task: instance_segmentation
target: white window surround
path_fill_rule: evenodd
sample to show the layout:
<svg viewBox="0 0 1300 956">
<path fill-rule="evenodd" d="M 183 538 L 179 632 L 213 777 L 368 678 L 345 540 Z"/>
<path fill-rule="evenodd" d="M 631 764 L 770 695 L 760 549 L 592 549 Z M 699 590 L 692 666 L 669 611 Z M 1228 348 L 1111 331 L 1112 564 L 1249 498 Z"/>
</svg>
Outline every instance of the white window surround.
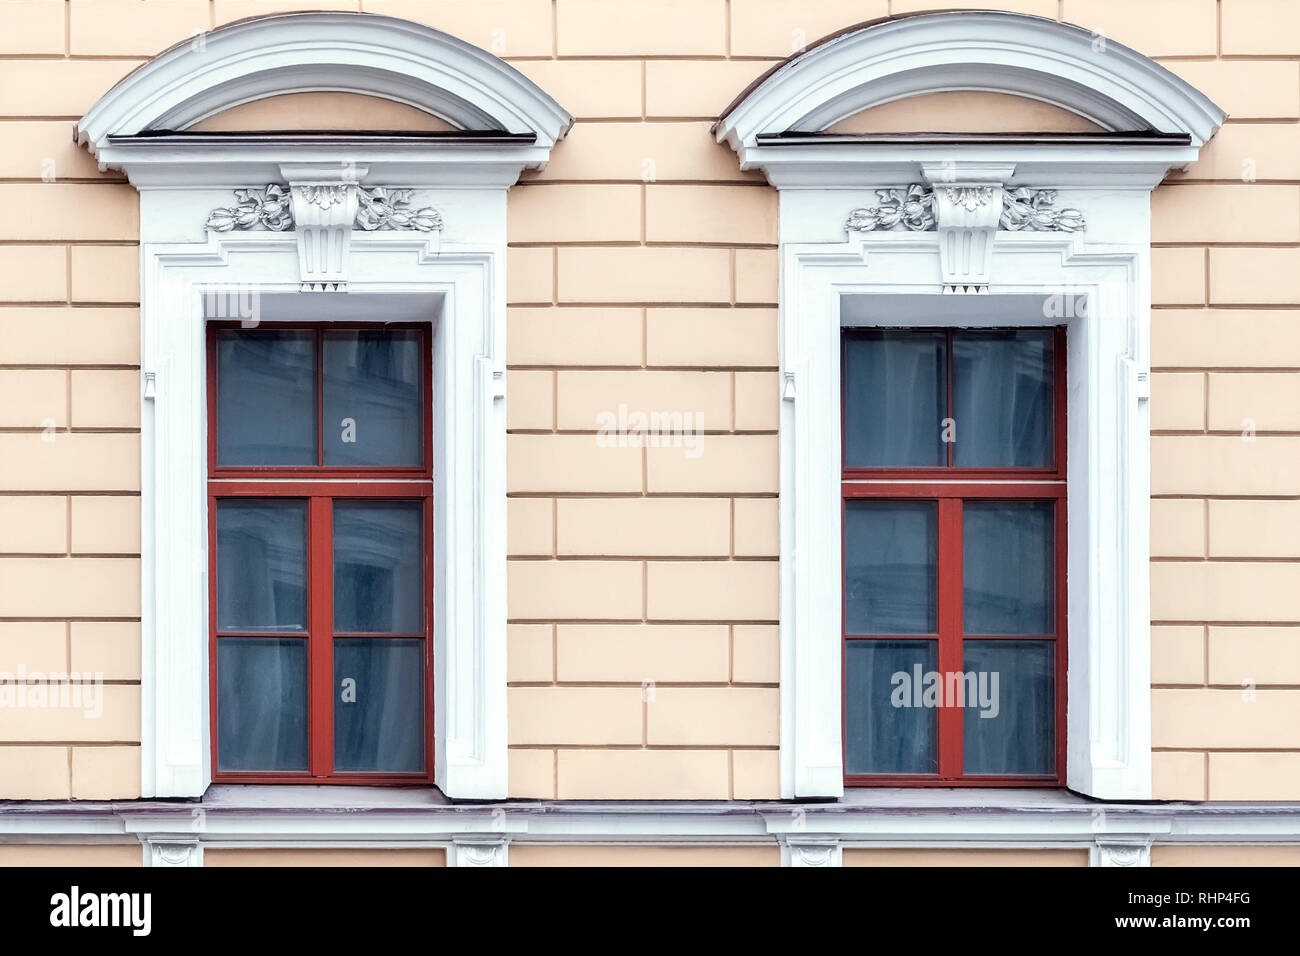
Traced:
<svg viewBox="0 0 1300 956">
<path fill-rule="evenodd" d="M 928 321 L 975 326 L 999 294 L 1025 294 L 1060 303 L 1087 300 L 1082 314 L 1067 307 L 1035 324 L 1066 323 L 1068 331 L 1068 563 L 1069 639 L 1067 787 L 1111 801 L 1151 798 L 1149 670 L 1149 426 L 1150 192 L 1170 170 L 1187 166 L 1225 118 L 1212 102 L 1152 60 L 1076 27 L 1018 14 L 957 12 L 897 17 L 836 36 L 775 68 L 730 106 L 715 127 L 716 137 L 736 148 L 742 169 L 761 168 L 780 193 L 781 555 L 782 740 L 781 781 L 783 798 L 840 797 L 843 793 L 841 714 L 840 328 L 842 324 L 916 324 L 914 312 L 864 318 L 859 297 L 977 292 L 979 296 L 948 296 Z M 1032 97 L 1082 115 L 1102 128 L 1097 134 L 931 136 L 835 135 L 821 132 L 848 115 L 902 97 L 956 90 L 983 90 Z M 1056 190 L 1054 209 L 1078 209 L 1087 225 L 1079 231 L 1011 231 L 998 221 L 1010 189 Z M 919 184 L 934 217 L 920 232 L 850 222 L 850 214 L 888 201 L 875 191 Z"/>
<path fill-rule="evenodd" d="M 142 450 L 142 796 L 200 797 L 211 782 L 208 688 L 206 475 L 205 296 L 226 291 L 258 306 L 260 320 L 369 318 L 429 321 L 433 325 L 435 780 L 446 796 L 465 799 L 501 799 L 507 795 L 505 660 L 505 304 L 506 192 L 524 169 L 540 167 L 573 121 L 553 100 L 502 60 L 446 35 L 393 17 L 316 12 L 244 20 L 169 49 L 113 86 L 78 124 L 77 134 L 106 168 L 123 169 L 141 194 Z M 323 90 L 347 91 L 399 101 L 444 118 L 462 132 L 391 136 L 367 134 L 185 134 L 184 128 L 221 110 L 270 95 Z M 212 210 L 236 206 L 234 190 L 282 184 L 295 225 L 291 230 L 205 228 Z M 421 230 L 388 221 L 372 232 L 354 227 L 358 206 L 377 187 L 410 189 L 408 210 L 429 210 Z M 333 250 L 328 263 L 312 257 L 322 247 Z"/>
</svg>

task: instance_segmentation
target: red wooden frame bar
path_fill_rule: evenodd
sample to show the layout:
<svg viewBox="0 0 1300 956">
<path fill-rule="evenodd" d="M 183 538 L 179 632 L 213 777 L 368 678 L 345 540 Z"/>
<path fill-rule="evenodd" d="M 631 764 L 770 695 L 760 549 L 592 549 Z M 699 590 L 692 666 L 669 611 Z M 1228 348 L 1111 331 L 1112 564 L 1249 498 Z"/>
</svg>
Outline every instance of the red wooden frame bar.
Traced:
<svg viewBox="0 0 1300 956">
<path fill-rule="evenodd" d="M 847 693 L 847 649 L 851 641 L 893 639 L 937 641 L 937 668 L 942 674 L 964 671 L 964 640 L 1050 640 L 1054 647 L 1054 773 L 1048 776 L 963 774 L 963 710 L 944 701 L 937 714 L 938 773 L 927 774 L 844 774 L 845 786 L 988 787 L 1060 787 L 1065 785 L 1068 640 L 1066 451 L 1067 447 L 1065 327 L 1054 327 L 1052 341 L 1053 463 L 1051 468 L 960 468 L 952 466 L 953 447 L 947 444 L 947 466 L 907 468 L 842 468 L 842 577 L 847 571 L 847 552 L 844 537 L 845 507 L 850 501 L 868 499 L 927 499 L 935 502 L 938 512 L 936 587 L 938 606 L 938 633 L 927 635 L 875 635 L 847 633 L 847 597 L 842 595 L 842 694 Z M 963 621 L 963 581 L 962 502 L 969 499 L 1054 501 L 1054 633 L 1050 635 L 964 635 Z M 947 416 L 952 418 L 952 329 L 946 334 Z M 842 734 L 847 768 L 847 708 L 842 707 Z"/>
<path fill-rule="evenodd" d="M 207 457 L 209 478 L 268 477 L 432 477 L 432 444 L 431 440 L 432 380 L 430 370 L 432 355 L 429 325 L 417 323 L 341 322 L 317 323 L 291 322 L 264 322 L 253 328 L 244 328 L 237 322 L 208 322 L 207 355 L 207 400 L 208 414 Z M 331 333 L 356 331 L 414 331 L 420 335 L 420 353 L 424 357 L 421 410 L 422 465 L 410 467 L 352 467 L 324 465 L 323 339 Z M 220 333 L 231 331 L 252 335 L 287 331 L 314 332 L 316 446 L 317 464 L 309 466 L 222 466 L 218 460 L 216 417 L 219 370 L 217 358 L 217 339 Z"/>
<path fill-rule="evenodd" d="M 343 323 L 280 323 L 242 332 L 253 334 L 262 329 L 304 329 L 316 331 L 317 461 L 323 460 L 321 340 L 331 331 L 410 329 L 420 331 L 422 362 L 422 467 L 414 468 L 260 467 L 222 468 L 216 461 L 217 396 L 216 337 L 219 332 L 240 328 L 237 323 L 210 323 L 208 338 L 208 418 L 209 657 L 211 757 L 215 783 L 408 785 L 434 782 L 433 699 L 433 528 L 431 422 L 432 393 L 431 372 L 432 356 L 428 327 L 415 324 Z M 217 643 L 228 637 L 280 637 L 285 635 L 221 633 L 217 631 L 217 509 L 219 500 L 265 498 L 305 501 L 307 508 L 307 556 L 308 632 L 291 636 L 306 638 L 308 649 L 308 771 L 222 771 L 219 764 Z M 375 640 L 420 638 L 424 647 L 424 771 L 417 773 L 338 772 L 334 771 L 334 639 L 356 637 Z M 422 502 L 424 627 L 421 634 L 365 634 L 335 633 L 333 626 L 333 505 L 338 500 L 405 500 Z"/>
</svg>

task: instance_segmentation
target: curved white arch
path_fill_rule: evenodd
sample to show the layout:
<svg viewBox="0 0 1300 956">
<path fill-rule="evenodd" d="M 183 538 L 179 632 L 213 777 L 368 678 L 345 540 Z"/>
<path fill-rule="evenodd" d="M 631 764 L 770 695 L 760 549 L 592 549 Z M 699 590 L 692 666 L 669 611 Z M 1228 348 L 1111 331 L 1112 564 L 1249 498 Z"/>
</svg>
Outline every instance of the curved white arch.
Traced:
<svg viewBox="0 0 1300 956">
<path fill-rule="evenodd" d="M 242 20 L 173 46 L 126 76 L 105 94 L 77 124 L 77 139 L 97 153 L 110 136 L 129 136 L 157 130 L 182 130 L 213 114 L 250 101 L 285 93 L 324 91 L 353 92 L 390 99 L 422 109 L 462 129 L 535 135 L 535 145 L 547 150 L 570 129 L 572 117 L 533 82 L 498 57 L 440 31 L 397 18 L 367 14 L 338 12 L 284 14 Z"/>
<path fill-rule="evenodd" d="M 762 134 L 821 131 L 856 112 L 904 97 L 956 90 L 983 90 L 1031 97 L 1079 114 L 1108 131 L 1144 131 L 1188 135 L 1196 148 L 1214 135 L 1225 115 L 1211 100 L 1153 60 L 1125 46 L 1072 25 L 1023 14 L 963 11 L 920 14 L 875 22 L 832 37 L 772 70 L 725 110 L 715 127 L 716 136 L 736 148 L 753 147 Z"/>
</svg>

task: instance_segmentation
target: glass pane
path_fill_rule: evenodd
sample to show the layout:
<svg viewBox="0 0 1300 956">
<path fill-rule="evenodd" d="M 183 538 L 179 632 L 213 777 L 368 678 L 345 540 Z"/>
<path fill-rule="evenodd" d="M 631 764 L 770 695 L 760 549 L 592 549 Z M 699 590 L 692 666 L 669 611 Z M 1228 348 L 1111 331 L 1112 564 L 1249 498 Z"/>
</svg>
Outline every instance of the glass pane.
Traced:
<svg viewBox="0 0 1300 956">
<path fill-rule="evenodd" d="M 334 640 L 335 711 L 335 771 L 418 772 L 424 770 L 423 641 L 418 639 L 378 638 L 342 638 Z"/>
<path fill-rule="evenodd" d="M 362 331 L 326 334 L 323 347 L 324 464 L 335 466 L 420 466 L 423 462 L 422 425 L 423 373 L 426 362 L 420 346 L 421 338 L 417 331 Z"/>
<path fill-rule="evenodd" d="M 963 631 L 973 635 L 1054 635 L 1054 501 L 972 501 L 963 501 Z"/>
<path fill-rule="evenodd" d="M 334 552 L 334 633 L 384 633 L 421 634 L 424 629 L 424 604 L 422 534 L 422 501 L 335 501 L 333 514 Z"/>
<path fill-rule="evenodd" d="M 933 634 L 937 632 L 936 576 L 937 572 L 937 501 L 870 501 L 861 500 L 845 502 L 845 632 L 854 635 L 883 634 Z"/>
<path fill-rule="evenodd" d="M 217 502 L 217 628 L 224 632 L 268 632 L 305 631 L 307 627 L 306 527 L 306 501 L 228 499 Z"/>
<path fill-rule="evenodd" d="M 844 333 L 843 388 L 844 392 L 845 466 L 854 467 L 946 466 L 946 448 L 942 440 L 942 425 L 947 413 L 946 390 L 946 341 L 943 332 L 875 331 L 856 330 Z"/>
<path fill-rule="evenodd" d="M 1018 330 L 953 333 L 953 416 L 955 424 L 954 465 L 962 467 L 1051 467 L 1053 460 L 1053 388 L 1052 330 L 1026 329 Z"/>
<path fill-rule="evenodd" d="M 217 339 L 217 461 L 221 466 L 316 466 L 316 406 L 314 333 L 306 332 L 256 332 L 221 332 Z"/>
<path fill-rule="evenodd" d="M 969 689 L 963 717 L 963 758 L 965 774 L 1050 774 L 1055 771 L 1054 676 L 1054 641 L 970 640 L 964 642 L 964 664 L 967 674 L 975 677 L 977 699 L 971 702 Z"/>
<path fill-rule="evenodd" d="M 858 640 L 847 642 L 845 695 L 846 763 L 847 773 L 916 773 L 937 774 L 937 707 L 923 697 L 924 675 L 936 670 L 937 642 L 932 640 Z"/>
<path fill-rule="evenodd" d="M 224 771 L 304 771 L 308 769 L 307 648 L 306 638 L 219 638 L 217 668 L 218 694 L 218 768 Z"/>
</svg>

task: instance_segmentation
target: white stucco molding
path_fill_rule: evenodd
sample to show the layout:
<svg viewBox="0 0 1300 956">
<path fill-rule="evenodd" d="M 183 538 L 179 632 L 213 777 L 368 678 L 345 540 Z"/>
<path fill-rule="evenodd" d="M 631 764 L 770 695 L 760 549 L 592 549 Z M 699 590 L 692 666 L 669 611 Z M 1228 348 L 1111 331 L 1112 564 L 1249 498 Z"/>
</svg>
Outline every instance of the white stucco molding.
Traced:
<svg viewBox="0 0 1300 956">
<path fill-rule="evenodd" d="M 205 323 L 212 318 L 427 321 L 433 327 L 434 565 L 434 697 L 435 781 L 449 797 L 480 800 L 504 798 L 507 792 L 505 661 L 505 346 L 506 192 L 525 168 L 542 166 L 572 118 L 532 82 L 495 56 L 433 29 L 385 16 L 303 12 L 242 20 L 171 48 L 128 75 L 104 95 L 77 125 L 77 135 L 106 168 L 122 169 L 140 192 L 141 283 L 142 703 L 142 794 L 146 797 L 196 797 L 212 782 L 208 693 Z M 208 115 L 262 97 L 306 91 L 347 91 L 404 102 L 448 120 L 456 130 L 424 133 L 194 132 L 186 129 Z"/>
<path fill-rule="evenodd" d="M 1293 803 L 1098 803 L 1065 792 L 1005 790 L 975 794 L 958 790 L 904 791 L 889 789 L 856 792 L 840 802 L 791 805 L 767 801 L 626 801 L 606 802 L 544 801 L 471 805 L 450 803 L 427 791 L 348 788 L 326 792 L 260 787 L 216 787 L 201 801 L 49 802 L 7 805 L 0 817 L 0 844 L 83 845 L 143 845 L 147 865 L 201 865 L 204 849 L 251 848 L 444 848 L 449 866 L 507 866 L 510 846 L 743 846 L 779 848 L 784 866 L 837 867 L 847 849 L 1069 849 L 1088 853 L 1092 866 L 1147 866 L 1153 845 L 1294 847 L 1300 839 L 1300 805 Z"/>
<path fill-rule="evenodd" d="M 410 233 L 359 233 L 353 236 L 348 292 L 303 293 L 294 233 L 210 234 L 205 241 L 142 243 L 142 379 L 152 386 L 142 403 L 142 795 L 161 797 L 200 796 L 212 781 L 209 695 L 205 322 L 235 316 L 232 306 L 213 316 L 211 303 L 254 304 L 258 321 L 355 319 L 429 321 L 433 326 L 434 544 L 434 697 L 435 779 L 446 795 L 466 799 L 501 799 L 507 794 L 505 602 L 504 241 L 470 233 L 436 238 Z M 482 231 L 504 230 L 504 195 L 488 190 L 461 195 L 427 193 L 433 203 L 459 206 Z M 177 196 L 148 193 L 142 206 L 146 222 L 176 211 Z M 202 213 L 208 200 L 202 190 L 189 198 L 191 212 Z"/>
<path fill-rule="evenodd" d="M 1117 42 L 1075 26 L 1033 16 L 992 11 L 961 11 L 918 14 L 879 21 L 829 38 L 773 69 L 725 110 L 715 128 L 716 136 L 740 152 L 744 168 L 761 165 L 760 140 L 763 135 L 821 131 L 864 109 L 910 96 L 957 90 L 995 91 L 1037 99 L 1077 114 L 1110 132 L 1139 131 L 1186 135 L 1192 147 L 1203 145 L 1221 125 L 1224 114 L 1206 97 L 1155 61 Z"/>
<path fill-rule="evenodd" d="M 551 97 L 499 57 L 440 31 L 398 18 L 346 12 L 285 13 L 241 20 L 175 44 L 119 81 L 77 124 L 78 139 L 97 155 L 110 138 L 162 130 L 182 131 L 210 115 L 271 95 L 327 90 L 357 93 L 401 102 L 440 117 L 458 129 L 535 134 L 537 148 L 548 150 L 567 130 L 573 120 Z M 323 116 L 321 129 L 329 129 L 328 118 Z"/>
<path fill-rule="evenodd" d="M 1067 784 L 1074 790 L 1107 800 L 1150 799 L 1148 512 L 1149 428 L 1150 191 L 1173 169 L 1189 165 L 1225 117 L 1211 101 L 1147 56 L 1073 26 L 1019 14 L 963 11 L 922 14 L 878 21 L 835 36 L 779 65 L 738 98 L 713 127 L 718 139 L 736 148 L 742 169 L 759 168 L 780 191 L 781 497 L 782 797 L 839 797 L 843 792 L 841 721 L 841 471 L 840 338 L 842 325 L 919 324 L 987 324 L 1000 316 L 998 301 L 981 317 L 977 301 L 1018 294 L 1061 305 L 1054 315 L 1035 308 L 1012 324 L 1065 325 L 1068 333 L 1069 633 Z M 1100 127 L 1095 133 L 839 134 L 824 131 L 844 117 L 899 98 L 955 90 L 984 90 L 1038 99 L 1083 116 Z M 907 304 L 856 311 L 866 297 L 908 295 Z M 953 309 L 925 306 L 926 296 L 971 292 Z"/>
<path fill-rule="evenodd" d="M 333 12 L 281 14 L 239 21 L 169 48 L 119 81 L 76 123 L 75 137 L 96 156 L 102 169 L 122 169 L 136 187 L 182 188 L 206 185 L 235 189 L 289 182 L 280 174 L 285 166 L 335 171 L 332 178 L 390 187 L 461 185 L 509 187 L 525 169 L 544 167 L 552 147 L 572 126 L 572 117 L 538 86 L 501 59 L 437 30 L 395 18 L 368 14 Z M 451 131 L 402 133 L 363 131 L 327 135 L 311 132 L 190 132 L 199 120 L 243 103 L 280 94 L 318 91 L 352 92 L 402 102 L 443 118 L 455 128 Z M 321 115 L 318 130 L 330 130 L 333 118 Z"/>
<path fill-rule="evenodd" d="M 989 324 L 1065 324 L 1068 332 L 1068 511 L 1069 653 L 1067 783 L 1073 790 L 1108 799 L 1142 799 L 1150 797 L 1148 530 L 1148 406 L 1145 387 L 1149 358 L 1149 251 L 1143 240 L 1087 245 L 1079 235 L 999 233 L 994 236 L 988 296 L 942 296 L 955 304 L 940 320 L 920 317 L 916 297 L 943 294 L 940 233 L 863 233 L 838 243 L 786 243 L 783 247 L 780 347 L 784 392 L 781 427 L 782 794 L 786 797 L 838 796 L 842 791 L 841 695 L 840 334 L 842 325 Z M 783 232 L 791 234 L 831 198 L 804 192 L 782 202 Z M 907 307 L 875 310 L 876 318 L 859 318 L 855 307 L 864 297 L 908 295 Z M 1093 195 L 1092 205 L 1102 223 L 1127 205 L 1130 197 Z M 997 307 L 1000 296 L 1032 296 L 1036 308 L 1015 318 Z M 1060 299 L 1060 315 L 1046 315 L 1036 304 Z M 992 319 L 971 310 L 980 302 L 992 305 Z M 1067 305 L 1085 297 L 1086 309 Z"/>
</svg>

